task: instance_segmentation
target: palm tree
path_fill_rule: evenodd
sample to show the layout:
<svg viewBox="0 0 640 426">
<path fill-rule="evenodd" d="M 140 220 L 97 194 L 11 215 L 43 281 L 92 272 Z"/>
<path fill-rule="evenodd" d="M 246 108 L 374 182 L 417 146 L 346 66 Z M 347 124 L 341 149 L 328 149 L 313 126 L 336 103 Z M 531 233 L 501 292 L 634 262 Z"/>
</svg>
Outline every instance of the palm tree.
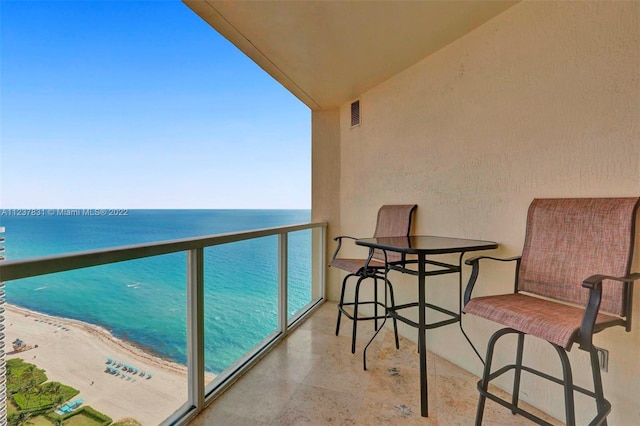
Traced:
<svg viewBox="0 0 640 426">
<path fill-rule="evenodd" d="M 49 384 L 48 389 L 48 393 L 53 405 L 54 410 L 58 408 L 62 405 L 65 400 L 65 398 L 61 391 L 61 384 L 58 382 L 54 382 Z"/>
<path fill-rule="evenodd" d="M 35 365 L 29 364 L 22 372 L 21 376 L 22 382 L 22 388 L 21 390 L 25 395 L 26 408 L 28 408 L 30 399 L 32 395 L 32 391 L 38 384 L 38 371 Z"/>
<path fill-rule="evenodd" d="M 47 394 L 47 390 L 45 386 L 41 384 L 41 385 L 36 386 L 33 391 L 34 397 L 35 395 L 38 399 L 38 407 L 39 409 L 42 405 L 42 397 Z"/>
<path fill-rule="evenodd" d="M 6 373 L 7 373 L 6 378 L 7 384 L 7 388 L 11 388 L 13 389 L 18 383 L 18 378 L 16 374 L 14 374 L 14 370 L 12 369 L 7 368 Z M 15 393 L 15 389 L 14 392 L 12 393 Z"/>
</svg>

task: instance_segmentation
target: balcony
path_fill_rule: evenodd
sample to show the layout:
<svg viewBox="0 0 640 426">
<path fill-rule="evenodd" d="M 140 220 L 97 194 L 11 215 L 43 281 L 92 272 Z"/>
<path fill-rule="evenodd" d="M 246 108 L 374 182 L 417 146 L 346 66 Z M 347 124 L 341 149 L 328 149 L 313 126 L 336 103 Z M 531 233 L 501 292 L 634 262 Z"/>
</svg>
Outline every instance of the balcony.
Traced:
<svg viewBox="0 0 640 426">
<path fill-rule="evenodd" d="M 0 278 L 6 281 L 64 271 L 78 271 L 84 268 L 187 251 L 187 347 L 188 353 L 184 379 L 177 381 L 174 391 L 185 402 L 180 406 L 162 407 L 164 424 L 186 424 L 195 425 L 218 424 L 238 425 L 283 424 L 468 424 L 473 422 L 477 398 L 476 385 L 478 378 L 435 354 L 429 353 L 430 417 L 420 417 L 419 362 L 415 343 L 403 337 L 400 350 L 394 349 L 393 334 L 385 329 L 375 339 L 368 353 L 368 371 L 362 369 L 362 349 L 373 332 L 363 323 L 355 356 L 350 353 L 350 323 L 343 324 L 339 337 L 335 335 L 336 305 L 332 302 L 324 302 L 323 277 L 318 266 L 326 263 L 322 255 L 325 251 L 324 222 L 231 234 L 108 249 L 36 259 L 0 263 Z M 208 247 L 276 237 L 278 243 L 271 246 L 278 254 L 278 329 L 214 379 L 204 373 L 203 350 L 208 334 L 203 326 L 204 291 L 211 283 L 206 281 L 202 269 L 207 260 L 201 254 Z M 288 242 L 290 234 L 301 232 L 314 232 L 309 240 L 312 252 L 312 297 L 307 306 L 294 316 L 286 309 Z M 527 420 L 489 403 L 485 416 L 487 424 L 528 424 Z M 148 412 L 154 400 L 148 398 L 139 400 L 138 413 Z M 86 373 L 101 366 L 88 364 L 80 368 Z M 66 374 L 73 381 L 75 367 L 70 367 Z M 39 352 L 39 359 L 51 354 Z M 545 416 L 552 425 L 556 420 Z M 154 380 L 163 380 L 161 373 Z"/>
<path fill-rule="evenodd" d="M 312 218 L 330 222 L 329 239 L 339 235 L 368 236 L 374 228 L 375 212 L 383 203 L 418 203 L 414 233 L 498 241 L 501 258 L 521 254 L 527 208 L 533 198 L 636 196 L 640 190 L 638 170 L 640 146 L 637 142 L 639 81 L 637 77 L 640 2 L 403 2 L 401 7 L 395 2 L 237 2 L 185 0 L 186 5 L 312 109 Z M 611 424 L 630 425 L 638 423 L 639 359 L 640 334 L 636 323 L 630 333 L 600 333 L 596 345 L 612 352 L 608 371 L 603 377 L 606 397 L 612 402 Z M 471 371 L 478 369 L 473 351 L 462 350 L 463 340 L 439 331 L 428 340 L 434 351 L 449 349 L 447 358 Z M 562 419 L 564 401 L 535 381 L 526 386 L 529 401 Z M 485 274 L 486 294 L 507 293 L 513 271 L 496 267 Z M 531 364 L 560 369 L 549 357 L 546 344 L 537 341 L 529 346 Z M 574 377 L 581 377 L 589 387 L 589 363 L 574 349 Z M 328 270 L 327 300 L 338 300 L 340 273 Z M 470 320 L 471 335 L 488 338 L 496 325 Z M 411 300 L 415 286 L 406 285 L 396 292 L 397 299 Z M 431 288 L 431 298 L 448 301 L 447 286 Z M 586 416 L 593 408 L 592 401 L 577 400 L 577 412 Z M 351 121 L 353 102 L 358 101 L 358 125 Z M 640 265 L 640 250 L 636 250 L 635 265 Z"/>
<path fill-rule="evenodd" d="M 334 334 L 337 309 L 335 303 L 327 302 L 198 416 L 188 425 L 201 426 L 214 424 L 237 425 L 257 425 L 340 424 L 371 425 L 416 424 L 439 425 L 473 424 L 477 400 L 476 385 L 478 378 L 431 352 L 428 357 L 429 402 L 430 414 L 428 418 L 420 417 L 419 361 L 415 342 L 401 338 L 399 351 L 395 349 L 392 332 L 385 329 L 377 336 L 368 352 L 367 372 L 362 369 L 362 348 L 372 333 L 362 332 L 355 355 L 350 353 L 351 335 L 350 324 L 342 325 L 339 337 Z M 498 425 L 530 425 L 530 421 L 520 416 L 514 416 L 508 410 L 488 401 L 485 413 L 485 424 Z M 562 423 L 533 409 L 553 425 Z"/>
</svg>

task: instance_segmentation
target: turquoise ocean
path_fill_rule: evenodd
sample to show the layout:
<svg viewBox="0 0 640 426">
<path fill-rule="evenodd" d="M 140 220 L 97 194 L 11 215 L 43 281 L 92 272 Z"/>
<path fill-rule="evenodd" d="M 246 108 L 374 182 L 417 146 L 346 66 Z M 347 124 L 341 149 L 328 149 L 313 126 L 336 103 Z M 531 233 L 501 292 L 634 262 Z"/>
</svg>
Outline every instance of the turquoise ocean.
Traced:
<svg viewBox="0 0 640 426">
<path fill-rule="evenodd" d="M 80 320 L 107 328 L 114 336 L 128 341 L 155 355 L 181 363 L 186 363 L 186 252 L 160 256 L 7 282 L 5 288 L 8 303 L 51 315 Z M 122 216 L 98 216 L 51 214 L 36 216 L 18 216 L 10 214 L 0 216 L 0 227 L 5 227 L 5 258 L 14 260 L 105 248 L 306 223 L 310 221 L 310 210 L 126 210 Z M 207 372 L 220 373 L 276 329 L 277 323 L 277 235 L 205 249 L 205 361 Z M 311 230 L 305 230 L 289 234 L 289 275 L 288 311 L 292 315 L 311 301 Z"/>
</svg>

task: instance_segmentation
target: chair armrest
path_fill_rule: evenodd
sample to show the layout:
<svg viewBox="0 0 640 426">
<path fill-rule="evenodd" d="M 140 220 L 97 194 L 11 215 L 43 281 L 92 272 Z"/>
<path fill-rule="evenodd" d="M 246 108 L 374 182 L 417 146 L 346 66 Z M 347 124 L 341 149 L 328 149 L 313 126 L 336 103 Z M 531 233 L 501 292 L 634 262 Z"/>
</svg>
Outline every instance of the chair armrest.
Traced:
<svg viewBox="0 0 640 426">
<path fill-rule="evenodd" d="M 595 289 L 602 286 L 602 281 L 606 279 L 611 280 L 622 282 L 632 282 L 640 279 L 640 273 L 633 273 L 623 277 L 615 277 L 606 275 L 602 275 L 598 274 L 597 275 L 593 275 L 583 281 L 582 286 L 590 289 Z"/>
<path fill-rule="evenodd" d="M 611 280 L 626 283 L 631 283 L 640 279 L 640 273 L 633 273 L 623 277 L 617 277 L 599 274 L 593 275 L 584 280 L 582 284 L 583 287 L 589 289 L 589 296 L 587 304 L 584 311 L 583 318 L 580 329 L 580 336 L 579 343 L 581 348 L 587 350 L 592 347 L 592 336 L 594 332 L 595 322 L 599 311 L 602 294 L 602 282 L 605 280 Z M 629 325 L 627 325 L 627 331 L 629 331 Z"/>
<path fill-rule="evenodd" d="M 465 259 L 465 264 L 470 265 L 475 264 L 473 263 L 478 263 L 479 260 L 483 259 L 487 259 L 504 262 L 513 261 L 517 260 L 521 258 L 521 256 L 517 256 L 506 258 L 499 258 L 488 256 L 476 256 L 478 257 L 473 257 L 466 260 Z"/>
<path fill-rule="evenodd" d="M 488 256 L 476 256 L 478 257 L 473 257 L 466 260 L 465 264 L 472 266 L 472 271 L 470 276 L 469 281 L 466 287 L 464 295 L 464 306 L 466 306 L 471 299 L 471 295 L 477 279 L 479 272 L 479 261 L 482 259 L 487 259 L 497 261 L 505 262 L 516 261 L 516 278 L 517 276 L 517 272 L 519 268 L 521 256 L 517 256 L 506 258 L 499 258 Z"/>
<path fill-rule="evenodd" d="M 358 238 L 345 235 L 341 235 L 343 236 L 338 236 L 334 238 L 334 241 L 338 241 L 339 242 L 343 239 L 350 239 L 355 240 Z"/>
<path fill-rule="evenodd" d="M 338 243 L 337 247 L 332 257 L 332 260 L 335 260 L 340 249 L 342 244 L 342 240 L 345 239 L 347 239 L 356 240 L 357 238 L 349 236 L 343 235 L 342 236 L 338 236 L 334 238 L 334 241 L 337 241 Z"/>
</svg>

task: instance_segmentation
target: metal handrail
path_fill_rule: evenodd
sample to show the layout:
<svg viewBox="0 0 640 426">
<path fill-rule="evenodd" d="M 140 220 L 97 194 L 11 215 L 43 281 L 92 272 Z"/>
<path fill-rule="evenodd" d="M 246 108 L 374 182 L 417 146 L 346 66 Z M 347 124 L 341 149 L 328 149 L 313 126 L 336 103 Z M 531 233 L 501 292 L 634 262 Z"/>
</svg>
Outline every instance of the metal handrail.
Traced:
<svg viewBox="0 0 640 426">
<path fill-rule="evenodd" d="M 13 280 L 90 267 L 131 260 L 196 249 L 273 235 L 284 234 L 301 230 L 323 227 L 327 226 L 327 222 L 311 222 L 311 223 L 269 228 L 242 232 L 211 235 L 206 236 L 124 246 L 35 258 L 0 262 L 0 282 L 5 282 Z"/>
</svg>

